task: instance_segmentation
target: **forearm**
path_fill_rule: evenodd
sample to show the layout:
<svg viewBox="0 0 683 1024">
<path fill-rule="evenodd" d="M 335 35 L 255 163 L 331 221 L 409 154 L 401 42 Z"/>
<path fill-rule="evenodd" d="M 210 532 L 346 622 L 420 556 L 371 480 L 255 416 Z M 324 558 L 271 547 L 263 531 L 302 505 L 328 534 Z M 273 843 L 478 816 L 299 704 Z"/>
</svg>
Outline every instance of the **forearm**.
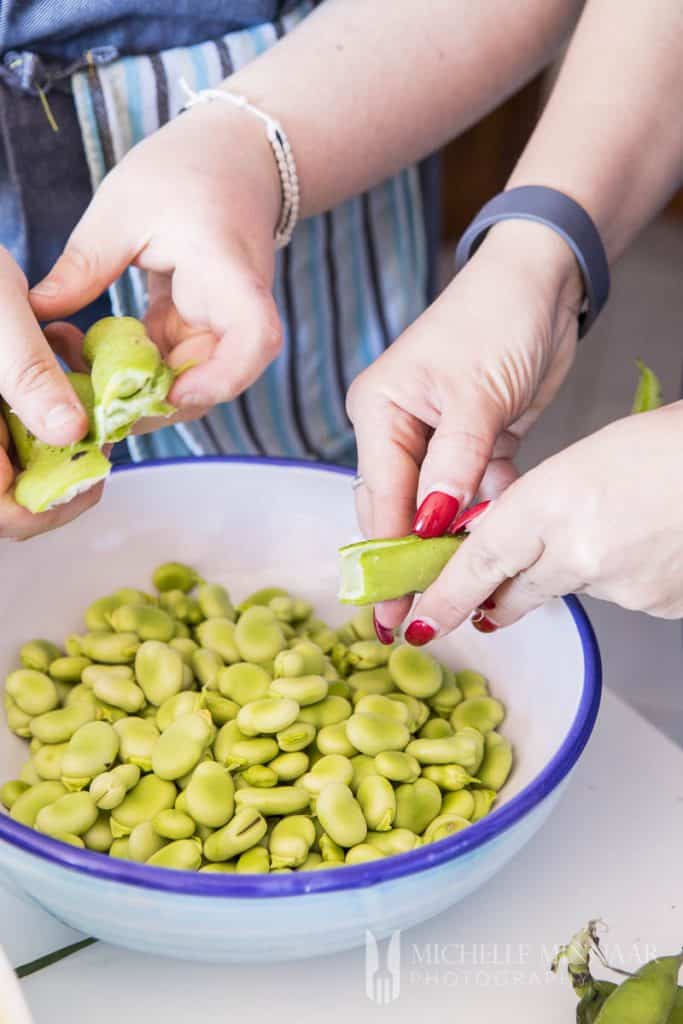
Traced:
<svg viewBox="0 0 683 1024">
<path fill-rule="evenodd" d="M 683 1 L 665 0 L 657 4 L 637 3 L 624 4 L 622 0 L 589 0 L 573 39 L 559 78 L 543 115 L 510 180 L 509 188 L 525 184 L 544 184 L 568 193 L 588 210 L 600 230 L 611 262 L 618 257 L 634 236 L 675 189 L 683 174 L 683 125 L 680 100 L 683 95 Z"/>
<path fill-rule="evenodd" d="M 256 61 L 229 78 L 225 87 L 241 93 L 282 121 L 294 149 L 301 185 L 303 215 L 310 215 L 334 205 L 422 157 L 471 125 L 524 83 L 553 58 L 576 22 L 583 0 L 527 0 L 513 5 L 507 0 L 435 0 L 424 6 L 409 0 L 393 0 L 387 6 L 366 0 L 326 0 L 302 25 Z"/>
</svg>

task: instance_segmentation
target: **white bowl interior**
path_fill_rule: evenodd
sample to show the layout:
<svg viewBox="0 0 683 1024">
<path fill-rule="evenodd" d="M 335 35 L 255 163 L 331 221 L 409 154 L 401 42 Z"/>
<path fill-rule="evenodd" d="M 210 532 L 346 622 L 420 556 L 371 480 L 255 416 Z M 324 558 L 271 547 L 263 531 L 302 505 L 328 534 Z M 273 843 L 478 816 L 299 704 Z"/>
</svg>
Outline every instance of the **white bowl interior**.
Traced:
<svg viewBox="0 0 683 1024">
<path fill-rule="evenodd" d="M 40 636 L 59 642 L 70 632 L 84 630 L 81 614 L 90 601 L 125 585 L 149 587 L 151 570 L 162 561 L 183 560 L 197 567 L 205 577 L 226 584 L 236 600 L 264 585 L 281 585 L 312 601 L 320 615 L 337 626 L 354 612 L 337 602 L 337 548 L 355 538 L 356 527 L 349 476 L 318 468 L 260 463 L 195 461 L 120 472 L 113 477 L 99 506 L 75 523 L 23 545 L 3 545 L 1 558 L 0 617 L 0 674 L 16 668 L 18 647 L 26 640 Z M 556 600 L 514 627 L 486 637 L 467 625 L 432 647 L 448 666 L 476 668 L 489 677 L 493 693 L 504 701 L 509 712 L 502 730 L 515 745 L 516 769 L 501 795 L 502 804 L 531 782 L 558 750 L 576 714 L 582 690 L 584 669 L 581 640 L 566 604 Z M 26 743 L 10 734 L 4 722 L 0 726 L 0 783 L 16 776 L 28 753 Z"/>
</svg>

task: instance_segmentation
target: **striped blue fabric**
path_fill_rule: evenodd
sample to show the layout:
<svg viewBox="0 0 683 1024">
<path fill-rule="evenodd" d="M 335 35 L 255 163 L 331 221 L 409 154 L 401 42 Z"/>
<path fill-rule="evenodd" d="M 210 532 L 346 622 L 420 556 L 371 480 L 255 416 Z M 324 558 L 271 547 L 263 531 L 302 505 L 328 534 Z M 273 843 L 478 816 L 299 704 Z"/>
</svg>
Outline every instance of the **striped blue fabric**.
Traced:
<svg viewBox="0 0 683 1024">
<path fill-rule="evenodd" d="M 355 439 L 343 405 L 349 384 L 424 310 L 427 298 L 427 250 L 418 170 L 410 169 L 328 213 L 300 222 L 289 247 L 278 254 L 274 290 L 283 325 L 284 343 L 281 355 L 243 396 L 216 408 L 199 422 L 165 428 L 151 435 L 128 440 L 132 459 L 220 453 L 263 454 L 354 464 Z M 229 34 L 216 41 L 171 49 L 153 56 L 127 56 L 73 76 L 73 90 L 93 187 L 97 186 L 128 149 L 179 112 L 184 101 L 179 84 L 182 77 L 197 91 L 212 86 L 271 46 L 283 34 L 292 30 L 314 7 L 306 1 L 279 20 Z M 132 268 L 111 289 L 112 306 L 117 314 L 143 316 L 146 304 L 144 275 Z"/>
</svg>

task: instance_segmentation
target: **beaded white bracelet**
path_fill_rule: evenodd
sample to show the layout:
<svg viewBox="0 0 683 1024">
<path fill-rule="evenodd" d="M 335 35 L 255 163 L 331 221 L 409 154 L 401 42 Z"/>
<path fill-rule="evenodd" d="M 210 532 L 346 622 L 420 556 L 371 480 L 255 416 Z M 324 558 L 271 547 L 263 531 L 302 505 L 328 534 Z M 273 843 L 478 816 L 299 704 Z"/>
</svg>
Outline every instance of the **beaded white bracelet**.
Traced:
<svg viewBox="0 0 683 1024">
<path fill-rule="evenodd" d="M 279 249 L 287 245 L 290 241 L 298 220 L 300 204 L 300 193 L 296 166 L 290 143 L 280 123 L 249 103 L 246 97 L 220 89 L 205 89 L 198 92 L 190 88 L 184 78 L 179 83 L 187 98 L 183 111 L 198 104 L 218 100 L 226 101 L 254 115 L 264 123 L 267 137 L 272 149 L 280 178 L 282 200 L 280 216 L 274 232 L 275 247 Z"/>
</svg>

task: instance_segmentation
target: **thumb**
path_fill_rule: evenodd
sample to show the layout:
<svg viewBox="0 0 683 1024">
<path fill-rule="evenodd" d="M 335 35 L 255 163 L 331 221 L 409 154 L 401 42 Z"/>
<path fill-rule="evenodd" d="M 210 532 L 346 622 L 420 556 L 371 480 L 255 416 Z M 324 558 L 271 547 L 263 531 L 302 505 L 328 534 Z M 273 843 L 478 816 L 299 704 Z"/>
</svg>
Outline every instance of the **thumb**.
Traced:
<svg viewBox="0 0 683 1024">
<path fill-rule="evenodd" d="M 30 296 L 31 304 L 39 320 L 50 320 L 70 316 L 96 299 L 112 284 L 135 258 L 141 246 L 134 244 L 127 233 L 127 220 L 115 212 L 121 207 L 114 191 L 105 181 L 94 197 L 70 237 L 63 251 L 46 277 L 31 289 Z"/>
<path fill-rule="evenodd" d="M 430 440 L 421 466 L 418 493 L 418 508 L 413 527 L 414 532 L 425 538 L 438 536 L 444 533 L 457 514 L 473 500 L 489 463 L 502 425 L 500 413 L 493 406 L 468 410 L 464 405 L 455 413 L 445 410 L 440 422 Z"/>
</svg>

